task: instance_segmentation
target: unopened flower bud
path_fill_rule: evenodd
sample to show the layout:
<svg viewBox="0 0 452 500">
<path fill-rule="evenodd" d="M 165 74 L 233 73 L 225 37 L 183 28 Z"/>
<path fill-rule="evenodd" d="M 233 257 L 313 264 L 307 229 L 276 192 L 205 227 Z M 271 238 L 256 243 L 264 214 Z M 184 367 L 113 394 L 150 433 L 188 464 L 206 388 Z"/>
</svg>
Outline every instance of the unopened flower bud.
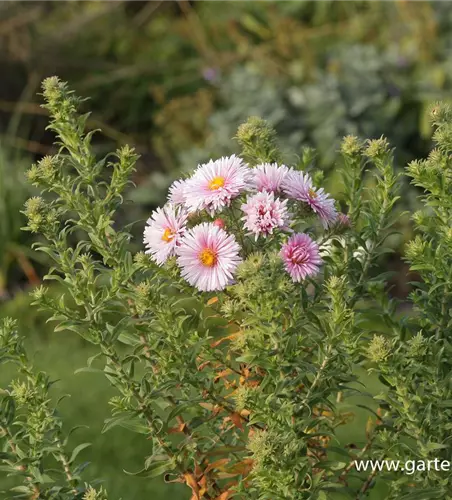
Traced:
<svg viewBox="0 0 452 500">
<path fill-rule="evenodd" d="M 367 351 L 367 355 L 370 360 L 377 363 L 382 362 L 386 360 L 390 354 L 391 350 L 391 346 L 388 340 L 384 336 L 380 335 L 375 335 L 369 345 Z"/>
<path fill-rule="evenodd" d="M 362 142 L 356 137 L 351 135 L 347 135 L 349 136 L 344 137 L 341 144 L 341 150 L 342 154 L 346 156 L 353 157 L 359 155 L 362 149 Z"/>
<path fill-rule="evenodd" d="M 225 229 L 226 225 L 224 219 L 220 218 L 218 218 L 214 220 L 213 224 L 218 227 L 222 229 Z"/>
<path fill-rule="evenodd" d="M 367 142 L 367 146 L 365 150 L 365 154 L 370 158 L 375 159 L 380 159 L 386 156 L 390 153 L 390 147 L 388 142 L 386 138 L 382 137 L 380 139 L 368 140 Z"/>
</svg>

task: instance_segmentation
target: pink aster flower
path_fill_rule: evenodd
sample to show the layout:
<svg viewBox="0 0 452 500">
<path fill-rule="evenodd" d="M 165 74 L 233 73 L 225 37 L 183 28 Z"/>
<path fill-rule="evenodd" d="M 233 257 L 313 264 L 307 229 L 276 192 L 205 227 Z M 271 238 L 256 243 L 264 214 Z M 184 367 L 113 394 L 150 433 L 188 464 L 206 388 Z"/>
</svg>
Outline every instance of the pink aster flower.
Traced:
<svg viewBox="0 0 452 500">
<path fill-rule="evenodd" d="M 211 223 L 202 223 L 188 230 L 177 249 L 177 261 L 181 269 L 182 276 L 193 286 L 202 291 L 222 290 L 228 285 L 233 283 L 233 275 L 241 260 L 239 253 L 240 248 L 233 235 L 229 235 L 226 231 Z"/>
<path fill-rule="evenodd" d="M 256 166 L 252 171 L 253 175 L 252 185 L 258 191 L 281 192 L 284 181 L 290 169 L 284 165 L 279 166 L 275 163 L 271 164 L 265 163 Z"/>
<path fill-rule="evenodd" d="M 255 235 L 255 240 L 260 235 L 265 237 L 273 233 L 273 230 L 278 228 L 287 229 L 287 225 L 289 220 L 289 215 L 287 211 L 287 200 L 275 199 L 273 192 L 264 191 L 247 197 L 247 202 L 240 207 L 246 215 L 241 219 L 245 221 L 245 228 Z"/>
<path fill-rule="evenodd" d="M 215 161 L 211 161 L 198 167 L 194 174 L 186 183 L 185 189 L 186 205 L 190 212 L 206 209 L 212 216 L 216 210 L 221 211 L 225 206 L 229 206 L 232 199 L 236 197 L 248 187 L 251 176 L 251 171 L 241 158 L 232 155 Z"/>
<path fill-rule="evenodd" d="M 325 193 L 323 188 L 317 189 L 313 184 L 311 177 L 307 174 L 294 170 L 290 170 L 289 174 L 287 175 L 283 184 L 283 190 L 285 194 L 291 198 L 307 203 L 315 213 L 319 215 L 323 225 L 326 228 L 330 227 L 336 220 L 337 216 L 334 199 L 330 198 L 329 194 Z"/>
<path fill-rule="evenodd" d="M 290 275 L 294 282 L 299 282 L 309 276 L 313 276 L 319 272 L 319 266 L 322 262 L 319 252 L 319 247 L 306 233 L 297 233 L 290 237 L 286 244 L 283 245 L 280 254 L 283 260 L 286 270 Z"/>
<path fill-rule="evenodd" d="M 186 180 L 177 180 L 172 183 L 169 189 L 168 201 L 173 204 L 177 205 L 181 205 L 185 204 L 185 190 Z"/>
<path fill-rule="evenodd" d="M 186 224 L 187 216 L 186 212 L 169 204 L 162 208 L 158 208 L 147 221 L 147 225 L 144 231 L 144 243 L 147 249 L 145 253 L 150 254 L 152 259 L 160 266 L 170 257 L 174 255 L 184 233 Z"/>
</svg>

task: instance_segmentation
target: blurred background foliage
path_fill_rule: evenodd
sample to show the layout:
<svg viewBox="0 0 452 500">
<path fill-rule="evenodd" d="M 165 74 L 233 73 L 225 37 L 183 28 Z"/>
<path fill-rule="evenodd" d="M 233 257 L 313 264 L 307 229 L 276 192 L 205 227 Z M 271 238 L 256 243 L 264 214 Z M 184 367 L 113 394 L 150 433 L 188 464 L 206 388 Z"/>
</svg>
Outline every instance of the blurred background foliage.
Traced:
<svg viewBox="0 0 452 500">
<path fill-rule="evenodd" d="M 339 140 L 348 133 L 373 138 L 385 134 L 395 148 L 400 169 L 412 158 L 425 156 L 431 142 L 425 111 L 434 100 L 449 100 L 452 83 L 452 12 L 447 2 L 341 2 L 337 1 L 243 2 L 134 1 L 96 2 L 0 2 L 0 298 L 0 315 L 12 314 L 21 317 L 23 330 L 39 354 L 35 357 L 56 378 L 62 378 L 58 391 L 73 393 L 71 404 L 65 405 L 70 424 L 89 424 L 85 438 L 92 441 L 93 476 L 104 476 L 112 498 L 177 497 L 177 490 L 168 490 L 164 484 L 143 480 L 143 484 L 117 473 L 122 469 L 138 470 L 147 447 L 127 433 L 116 430 L 107 436 L 97 434 L 109 412 L 107 382 L 90 374 L 73 375 L 74 370 L 84 364 L 91 351 L 80 340 L 50 333 L 44 318 L 30 309 L 26 291 L 45 275 L 46 261 L 36 262 L 29 248 L 31 241 L 22 231 L 21 205 L 33 192 L 23 178 L 29 164 L 52 151 L 52 135 L 46 131 L 46 113 L 39 105 L 38 87 L 43 78 L 57 73 L 82 95 L 91 97 L 89 106 L 93 111 L 87 126 L 102 129 L 95 142 L 99 155 L 125 142 L 134 146 L 142 156 L 134 180 L 137 186 L 124 213 L 124 223 L 147 218 L 151 209 L 164 200 L 167 187 L 174 179 L 208 158 L 232 152 L 235 128 L 250 115 L 260 115 L 276 127 L 290 164 L 305 145 L 317 148 L 317 165 L 328 174 L 329 189 L 338 197 L 334 169 Z M 400 220 L 401 237 L 393 242 L 396 251 L 411 234 L 407 219 Z M 383 264 L 389 269 L 404 269 L 400 255 L 396 254 Z M 396 282 L 395 293 L 403 297 L 407 291 L 405 283 Z M 412 209 L 414 193 L 406 192 L 403 200 Z M 137 246 L 142 225 L 137 223 Z M 90 393 L 81 389 L 89 383 Z M 351 427 L 349 440 L 355 439 Z"/>
</svg>

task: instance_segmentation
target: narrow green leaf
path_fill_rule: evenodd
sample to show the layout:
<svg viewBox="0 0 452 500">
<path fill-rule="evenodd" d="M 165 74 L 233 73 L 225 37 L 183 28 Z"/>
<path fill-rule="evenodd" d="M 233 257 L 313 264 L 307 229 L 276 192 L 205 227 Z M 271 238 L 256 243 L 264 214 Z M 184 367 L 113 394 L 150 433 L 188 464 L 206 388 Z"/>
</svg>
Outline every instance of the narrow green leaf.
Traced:
<svg viewBox="0 0 452 500">
<path fill-rule="evenodd" d="M 69 460 L 69 463 L 73 463 L 76 458 L 81 451 L 91 446 L 91 443 L 85 443 L 78 445 L 73 451 Z"/>
</svg>

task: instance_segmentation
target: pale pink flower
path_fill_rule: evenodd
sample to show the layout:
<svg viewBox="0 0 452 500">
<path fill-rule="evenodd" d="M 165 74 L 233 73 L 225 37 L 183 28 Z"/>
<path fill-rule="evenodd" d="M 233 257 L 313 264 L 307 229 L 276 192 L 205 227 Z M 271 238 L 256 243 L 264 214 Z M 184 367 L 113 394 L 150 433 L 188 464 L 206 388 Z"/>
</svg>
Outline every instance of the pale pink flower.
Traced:
<svg viewBox="0 0 452 500">
<path fill-rule="evenodd" d="M 323 188 L 317 188 L 313 185 L 313 181 L 309 175 L 299 171 L 290 170 L 284 181 L 283 188 L 284 193 L 291 198 L 308 204 L 315 213 L 318 214 L 324 227 L 328 228 L 337 220 L 337 213 L 334 199 L 330 198 L 329 194 L 325 193 Z"/>
<path fill-rule="evenodd" d="M 281 192 L 284 181 L 290 169 L 284 165 L 279 166 L 275 163 L 271 164 L 265 163 L 256 166 L 252 171 L 253 175 L 252 184 L 257 191 Z"/>
<path fill-rule="evenodd" d="M 185 188 L 186 205 L 189 211 L 191 212 L 206 209 L 212 216 L 216 210 L 220 211 L 226 206 L 230 205 L 231 200 L 235 198 L 248 188 L 251 177 L 251 171 L 241 158 L 232 155 L 199 166 L 192 177 L 188 179 Z"/>
<path fill-rule="evenodd" d="M 173 204 L 177 205 L 181 205 L 185 204 L 185 190 L 186 180 L 182 179 L 183 180 L 177 180 L 173 182 L 169 189 L 168 201 Z"/>
<path fill-rule="evenodd" d="M 239 255 L 240 248 L 234 237 L 221 228 L 211 223 L 202 223 L 187 231 L 177 249 L 177 262 L 181 269 L 181 275 L 193 286 L 202 291 L 222 290 L 228 285 L 233 283 L 233 275 L 238 265 L 242 260 Z"/>
<path fill-rule="evenodd" d="M 313 276 L 319 272 L 319 266 L 322 262 L 319 252 L 319 247 L 306 233 L 298 233 L 291 236 L 287 242 L 282 247 L 280 254 L 283 260 L 286 270 L 290 275 L 294 282 L 298 282 L 304 279 L 308 276 Z"/>
<path fill-rule="evenodd" d="M 144 231 L 144 243 L 147 249 L 145 253 L 150 254 L 152 260 L 154 260 L 158 265 L 162 265 L 169 257 L 175 255 L 177 246 L 179 245 L 186 228 L 187 215 L 185 211 L 169 204 L 162 208 L 158 208 L 147 221 L 147 225 Z"/>
<path fill-rule="evenodd" d="M 242 219 L 245 223 L 245 228 L 255 235 L 256 241 L 260 234 L 265 237 L 273 233 L 273 229 L 288 229 L 289 215 L 287 208 L 287 200 L 275 199 L 273 192 L 264 191 L 247 197 L 246 203 L 241 206 L 242 211 L 246 214 Z"/>
</svg>

